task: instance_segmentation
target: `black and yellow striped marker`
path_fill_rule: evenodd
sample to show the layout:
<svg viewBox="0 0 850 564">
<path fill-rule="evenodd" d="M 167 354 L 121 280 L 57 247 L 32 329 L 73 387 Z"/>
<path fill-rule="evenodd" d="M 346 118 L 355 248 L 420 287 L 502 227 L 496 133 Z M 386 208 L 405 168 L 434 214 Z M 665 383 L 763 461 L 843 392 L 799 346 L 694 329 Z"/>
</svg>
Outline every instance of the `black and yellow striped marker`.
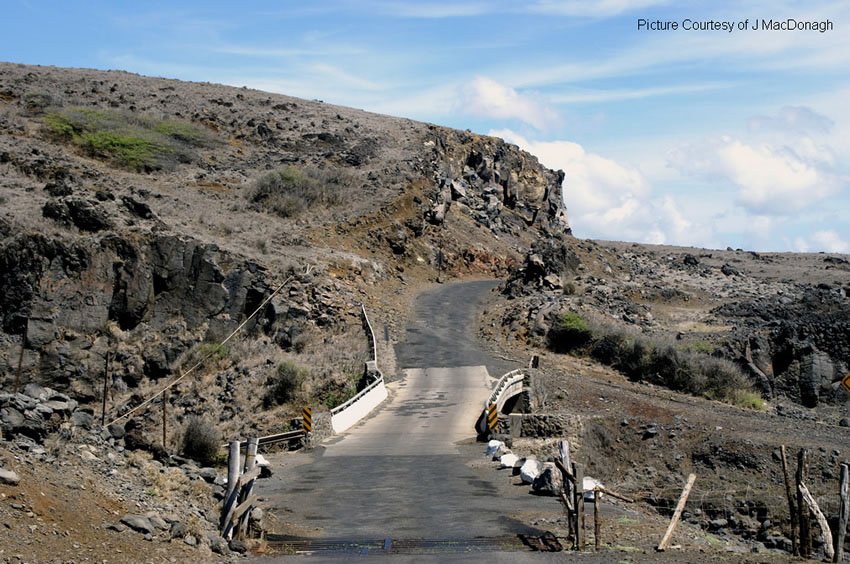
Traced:
<svg viewBox="0 0 850 564">
<path fill-rule="evenodd" d="M 850 373 L 847 373 L 841 382 L 842 385 L 849 394 L 850 392 Z"/>
<path fill-rule="evenodd" d="M 498 424 L 498 414 L 497 407 L 495 403 L 489 403 L 487 410 L 487 427 L 491 430 L 495 428 Z"/>
<path fill-rule="evenodd" d="M 313 427 L 312 414 L 312 409 L 309 407 L 304 407 L 302 411 L 302 424 L 303 430 L 306 434 L 312 432 Z"/>
</svg>

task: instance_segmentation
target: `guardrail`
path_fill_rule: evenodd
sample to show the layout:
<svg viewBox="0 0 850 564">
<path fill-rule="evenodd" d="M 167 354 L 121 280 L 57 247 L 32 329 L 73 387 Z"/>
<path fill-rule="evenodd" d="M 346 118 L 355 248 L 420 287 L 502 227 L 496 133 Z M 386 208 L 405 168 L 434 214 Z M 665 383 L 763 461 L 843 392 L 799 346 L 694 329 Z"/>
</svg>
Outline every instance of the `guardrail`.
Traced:
<svg viewBox="0 0 850 564">
<path fill-rule="evenodd" d="M 368 414 L 388 397 L 383 376 L 377 365 L 377 344 L 372 325 L 364 307 L 361 303 L 361 309 L 372 353 L 372 360 L 366 363 L 366 371 L 377 375 L 369 385 L 344 403 L 331 410 L 331 424 L 334 432 L 338 433 L 346 430 Z"/>
<path fill-rule="evenodd" d="M 500 378 L 489 398 L 485 403 L 485 409 L 487 404 L 494 403 L 498 404 L 501 399 L 502 394 L 510 387 L 523 380 L 525 376 L 523 369 L 516 369 L 505 374 Z"/>
<path fill-rule="evenodd" d="M 522 391 L 522 387 L 525 377 L 525 371 L 522 369 L 516 369 L 505 374 L 499 379 L 488 399 L 484 402 L 483 411 L 476 424 L 476 430 L 481 434 L 485 434 L 488 430 L 487 423 L 489 406 L 494 404 L 500 412 L 508 398 L 513 396 Z"/>
</svg>

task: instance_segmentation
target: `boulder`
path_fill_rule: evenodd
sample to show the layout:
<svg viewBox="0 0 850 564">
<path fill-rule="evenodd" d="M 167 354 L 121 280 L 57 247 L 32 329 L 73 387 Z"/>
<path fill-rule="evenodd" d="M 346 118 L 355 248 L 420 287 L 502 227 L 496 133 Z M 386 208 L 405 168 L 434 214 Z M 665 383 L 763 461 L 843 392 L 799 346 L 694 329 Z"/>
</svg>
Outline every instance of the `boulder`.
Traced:
<svg viewBox="0 0 850 564">
<path fill-rule="evenodd" d="M 540 464 L 534 457 L 528 457 L 522 465 L 520 469 L 520 474 L 521 480 L 525 483 L 532 484 L 539 474 L 541 469 Z"/>
<path fill-rule="evenodd" d="M 0 468 L 0 484 L 7 485 L 15 486 L 19 484 L 20 480 L 19 476 L 16 472 L 2 468 Z"/>
<path fill-rule="evenodd" d="M 542 495 L 557 496 L 563 486 L 563 482 L 561 473 L 557 468 L 554 463 L 548 462 L 543 464 L 540 474 L 536 477 L 532 483 L 532 490 Z"/>
<path fill-rule="evenodd" d="M 492 458 L 498 456 L 501 450 L 505 446 L 504 442 L 497 440 L 489 440 L 485 455 Z"/>
<path fill-rule="evenodd" d="M 501 456 L 499 460 L 501 468 L 515 468 L 520 461 L 520 458 L 516 455 L 512 453 L 508 453 Z"/>
<path fill-rule="evenodd" d="M 155 531 L 155 527 L 147 517 L 141 515 L 131 514 L 127 514 L 121 518 L 121 522 L 136 531 L 145 534 L 153 534 Z"/>
</svg>

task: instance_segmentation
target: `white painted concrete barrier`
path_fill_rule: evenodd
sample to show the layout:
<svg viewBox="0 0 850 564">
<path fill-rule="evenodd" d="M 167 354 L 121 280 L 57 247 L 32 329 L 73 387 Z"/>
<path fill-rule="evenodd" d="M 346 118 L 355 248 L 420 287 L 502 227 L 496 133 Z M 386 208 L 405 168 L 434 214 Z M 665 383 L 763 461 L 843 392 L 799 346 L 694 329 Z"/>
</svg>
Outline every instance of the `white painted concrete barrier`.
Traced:
<svg viewBox="0 0 850 564">
<path fill-rule="evenodd" d="M 380 376 L 378 380 L 363 390 L 344 404 L 332 410 L 332 426 L 334 433 L 339 433 L 346 430 L 355 424 L 368 414 L 385 400 L 388 396 L 387 390 L 384 383 L 383 376 Z"/>
<path fill-rule="evenodd" d="M 377 366 L 377 346 L 373 328 L 366 312 L 365 307 L 361 304 L 362 315 L 366 325 L 367 333 L 372 351 L 372 359 L 366 362 L 367 373 L 377 373 L 377 379 L 345 403 L 331 410 L 331 423 L 334 434 L 345 431 L 366 416 L 386 399 L 388 395 L 383 376 Z"/>
</svg>

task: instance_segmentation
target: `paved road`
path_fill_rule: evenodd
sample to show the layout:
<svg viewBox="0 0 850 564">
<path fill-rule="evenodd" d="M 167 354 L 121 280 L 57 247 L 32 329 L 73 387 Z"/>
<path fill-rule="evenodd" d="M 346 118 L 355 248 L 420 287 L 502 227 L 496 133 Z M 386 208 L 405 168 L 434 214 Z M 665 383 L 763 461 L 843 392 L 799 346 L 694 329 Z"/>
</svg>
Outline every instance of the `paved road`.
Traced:
<svg viewBox="0 0 850 564">
<path fill-rule="evenodd" d="M 416 304 L 417 320 L 406 332 L 405 342 L 396 349 L 399 365 L 404 368 L 404 377 L 391 385 L 391 398 L 377 413 L 303 457 L 301 466 L 280 472 L 271 481 L 263 481 L 259 491 L 275 512 L 291 522 L 316 532 L 319 538 L 358 541 L 373 539 L 473 539 L 477 537 L 509 537 L 519 532 L 539 532 L 510 515 L 549 509 L 558 512 L 557 501 L 528 494 L 528 489 L 510 485 L 511 477 L 486 465 L 469 463 L 482 460 L 483 445 L 473 443 L 474 425 L 493 382 L 486 367 L 504 371 L 512 367 L 481 352 L 469 334 L 479 297 L 494 285 L 491 281 L 448 285 L 422 295 Z"/>
</svg>

